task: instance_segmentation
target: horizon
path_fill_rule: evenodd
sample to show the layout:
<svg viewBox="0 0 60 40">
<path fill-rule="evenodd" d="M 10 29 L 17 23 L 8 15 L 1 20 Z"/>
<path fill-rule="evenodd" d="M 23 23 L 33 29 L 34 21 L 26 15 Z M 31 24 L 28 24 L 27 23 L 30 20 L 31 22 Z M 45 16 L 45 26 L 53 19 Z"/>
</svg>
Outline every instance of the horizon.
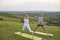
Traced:
<svg viewBox="0 0 60 40">
<path fill-rule="evenodd" d="M 60 11 L 0 11 L 1 12 L 60 12 Z"/>
</svg>

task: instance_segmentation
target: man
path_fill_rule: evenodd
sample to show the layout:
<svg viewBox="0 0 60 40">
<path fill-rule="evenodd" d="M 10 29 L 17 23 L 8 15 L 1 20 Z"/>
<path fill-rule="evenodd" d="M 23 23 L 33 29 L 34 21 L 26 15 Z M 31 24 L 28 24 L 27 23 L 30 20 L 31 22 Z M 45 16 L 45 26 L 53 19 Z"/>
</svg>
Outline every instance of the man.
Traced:
<svg viewBox="0 0 60 40">
<path fill-rule="evenodd" d="M 40 15 L 39 16 L 34 18 L 38 18 L 39 22 L 35 28 L 34 29 L 32 33 L 32 38 L 34 33 L 37 29 L 38 28 L 41 26 L 47 34 L 48 35 L 47 31 L 44 26 L 43 23 L 43 15 L 38 14 Z"/>
</svg>

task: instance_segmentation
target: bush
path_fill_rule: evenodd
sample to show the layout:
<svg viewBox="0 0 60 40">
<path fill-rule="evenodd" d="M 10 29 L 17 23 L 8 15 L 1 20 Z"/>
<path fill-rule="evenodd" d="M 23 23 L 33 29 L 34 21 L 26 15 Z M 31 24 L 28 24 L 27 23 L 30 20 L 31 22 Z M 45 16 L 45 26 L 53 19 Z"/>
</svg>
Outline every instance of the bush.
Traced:
<svg viewBox="0 0 60 40">
<path fill-rule="evenodd" d="M 51 19 L 47 20 L 47 25 L 54 26 L 59 26 L 60 22 L 58 20 L 60 19 Z"/>
<path fill-rule="evenodd" d="M 2 20 L 4 19 L 0 18 L 1 21 L 4 21 Z"/>
</svg>

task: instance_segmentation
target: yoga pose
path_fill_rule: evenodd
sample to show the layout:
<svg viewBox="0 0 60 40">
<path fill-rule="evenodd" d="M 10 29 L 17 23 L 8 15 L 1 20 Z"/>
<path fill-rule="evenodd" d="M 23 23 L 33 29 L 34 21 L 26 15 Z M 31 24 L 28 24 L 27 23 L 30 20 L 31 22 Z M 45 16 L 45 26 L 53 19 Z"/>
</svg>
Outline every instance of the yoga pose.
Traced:
<svg viewBox="0 0 60 40">
<path fill-rule="evenodd" d="M 37 28 L 41 26 L 47 34 L 48 35 L 47 31 L 43 24 L 43 15 L 41 14 L 40 16 L 40 13 L 38 17 L 36 17 L 34 18 L 38 18 L 39 22 L 35 28 L 34 29 L 32 33 L 32 38 L 34 33 L 37 29 Z"/>
<path fill-rule="evenodd" d="M 25 28 L 26 28 L 30 31 L 28 32 L 32 32 L 32 31 L 29 25 L 29 21 L 28 14 L 26 14 L 24 18 L 24 24 L 22 28 L 21 33 L 21 35 Z"/>
</svg>

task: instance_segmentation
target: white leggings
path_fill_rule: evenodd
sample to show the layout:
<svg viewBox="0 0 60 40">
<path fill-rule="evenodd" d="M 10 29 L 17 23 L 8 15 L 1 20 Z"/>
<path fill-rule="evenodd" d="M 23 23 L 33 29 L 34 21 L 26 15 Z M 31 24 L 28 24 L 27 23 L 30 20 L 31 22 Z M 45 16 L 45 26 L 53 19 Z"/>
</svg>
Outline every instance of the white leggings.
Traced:
<svg viewBox="0 0 60 40">
<path fill-rule="evenodd" d="M 22 28 L 23 31 L 26 27 L 28 29 L 30 33 L 31 31 L 32 33 L 32 31 L 29 25 L 29 24 L 24 24 Z"/>
</svg>

